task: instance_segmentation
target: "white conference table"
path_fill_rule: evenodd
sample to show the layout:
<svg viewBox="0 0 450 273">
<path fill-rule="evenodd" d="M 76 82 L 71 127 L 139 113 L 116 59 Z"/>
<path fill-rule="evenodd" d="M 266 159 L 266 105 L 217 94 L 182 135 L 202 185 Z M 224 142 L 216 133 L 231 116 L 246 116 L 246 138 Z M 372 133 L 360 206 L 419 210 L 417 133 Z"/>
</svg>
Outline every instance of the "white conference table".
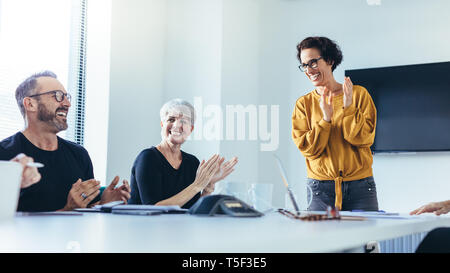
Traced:
<svg viewBox="0 0 450 273">
<path fill-rule="evenodd" d="M 13 220 L 0 222 L 0 252 L 45 252 L 130 253 L 279 253 L 323 252 L 340 252 L 361 247 L 371 240 L 380 241 L 428 231 L 437 227 L 450 226 L 450 217 L 430 215 L 411 219 L 370 219 L 363 221 L 329 221 L 309 222 L 292 219 L 273 211 L 259 218 L 206 217 L 189 215 L 189 214 L 146 216 L 107 214 L 103 213 L 87 213 L 77 216 L 16 216 Z"/>
</svg>

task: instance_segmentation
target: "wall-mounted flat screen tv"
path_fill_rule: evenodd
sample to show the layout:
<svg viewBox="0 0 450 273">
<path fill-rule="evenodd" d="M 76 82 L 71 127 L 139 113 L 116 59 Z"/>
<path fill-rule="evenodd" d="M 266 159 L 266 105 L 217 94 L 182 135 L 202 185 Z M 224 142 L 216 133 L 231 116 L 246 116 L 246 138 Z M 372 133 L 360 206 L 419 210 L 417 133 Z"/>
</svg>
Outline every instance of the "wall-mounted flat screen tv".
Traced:
<svg viewBox="0 0 450 273">
<path fill-rule="evenodd" d="M 375 141 L 371 148 L 374 153 L 387 152 L 410 152 L 433 151 L 450 151 L 450 62 L 433 63 L 362 69 L 346 70 L 345 75 L 350 77 L 354 85 L 360 85 L 366 88 L 369 92 L 377 109 L 377 124 Z"/>
</svg>

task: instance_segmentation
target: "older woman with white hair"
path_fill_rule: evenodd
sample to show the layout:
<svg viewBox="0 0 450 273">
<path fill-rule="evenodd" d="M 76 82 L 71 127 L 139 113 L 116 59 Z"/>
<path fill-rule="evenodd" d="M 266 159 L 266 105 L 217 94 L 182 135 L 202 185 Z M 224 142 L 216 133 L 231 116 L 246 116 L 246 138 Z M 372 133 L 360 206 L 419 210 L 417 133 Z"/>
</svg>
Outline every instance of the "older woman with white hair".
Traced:
<svg viewBox="0 0 450 273">
<path fill-rule="evenodd" d="M 195 111 L 193 106 L 186 101 L 179 99 L 174 99 L 164 104 L 160 111 L 161 121 L 161 133 L 162 141 L 156 146 L 143 150 L 136 159 L 133 166 L 131 176 L 131 197 L 128 204 L 178 205 L 184 208 L 189 208 L 202 196 L 210 194 L 214 191 L 214 184 L 223 179 L 231 173 L 237 162 L 236 157 L 224 163 L 224 158 L 214 154 L 208 161 L 203 160 L 201 164 L 196 157 L 181 150 L 181 146 L 193 131 L 195 119 Z"/>
</svg>

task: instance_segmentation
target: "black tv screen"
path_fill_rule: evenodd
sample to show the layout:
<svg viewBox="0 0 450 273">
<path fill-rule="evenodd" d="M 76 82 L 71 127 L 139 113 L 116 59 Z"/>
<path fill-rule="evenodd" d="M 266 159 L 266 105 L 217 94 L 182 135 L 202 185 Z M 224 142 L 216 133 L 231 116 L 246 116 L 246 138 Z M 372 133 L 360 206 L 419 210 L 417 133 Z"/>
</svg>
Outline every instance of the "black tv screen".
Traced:
<svg viewBox="0 0 450 273">
<path fill-rule="evenodd" d="M 450 62 L 387 67 L 349 70 L 345 70 L 345 75 L 350 77 L 354 85 L 360 85 L 366 88 L 371 95 L 377 109 L 377 124 L 375 141 L 371 148 L 374 153 L 381 152 L 409 152 L 432 151 L 450 151 Z"/>
</svg>

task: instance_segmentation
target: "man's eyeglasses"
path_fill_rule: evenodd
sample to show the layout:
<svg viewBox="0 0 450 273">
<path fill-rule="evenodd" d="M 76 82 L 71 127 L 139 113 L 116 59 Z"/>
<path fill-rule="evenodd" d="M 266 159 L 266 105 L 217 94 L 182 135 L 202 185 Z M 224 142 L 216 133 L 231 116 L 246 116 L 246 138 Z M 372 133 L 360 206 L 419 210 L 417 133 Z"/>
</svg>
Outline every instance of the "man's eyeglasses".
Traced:
<svg viewBox="0 0 450 273">
<path fill-rule="evenodd" d="M 310 60 L 307 64 L 303 64 L 303 62 L 300 66 L 299 64 L 299 69 L 303 72 L 305 72 L 308 66 L 309 67 L 313 69 L 317 68 L 318 66 L 318 61 L 324 57 L 320 57 L 315 59 Z"/>
<path fill-rule="evenodd" d="M 49 94 L 53 94 L 57 102 L 62 102 L 66 96 L 69 102 L 71 102 L 71 95 L 68 93 L 64 93 L 63 91 L 59 90 L 52 90 L 54 91 L 50 91 L 42 93 L 29 96 L 27 97 L 34 97 Z"/>
</svg>

